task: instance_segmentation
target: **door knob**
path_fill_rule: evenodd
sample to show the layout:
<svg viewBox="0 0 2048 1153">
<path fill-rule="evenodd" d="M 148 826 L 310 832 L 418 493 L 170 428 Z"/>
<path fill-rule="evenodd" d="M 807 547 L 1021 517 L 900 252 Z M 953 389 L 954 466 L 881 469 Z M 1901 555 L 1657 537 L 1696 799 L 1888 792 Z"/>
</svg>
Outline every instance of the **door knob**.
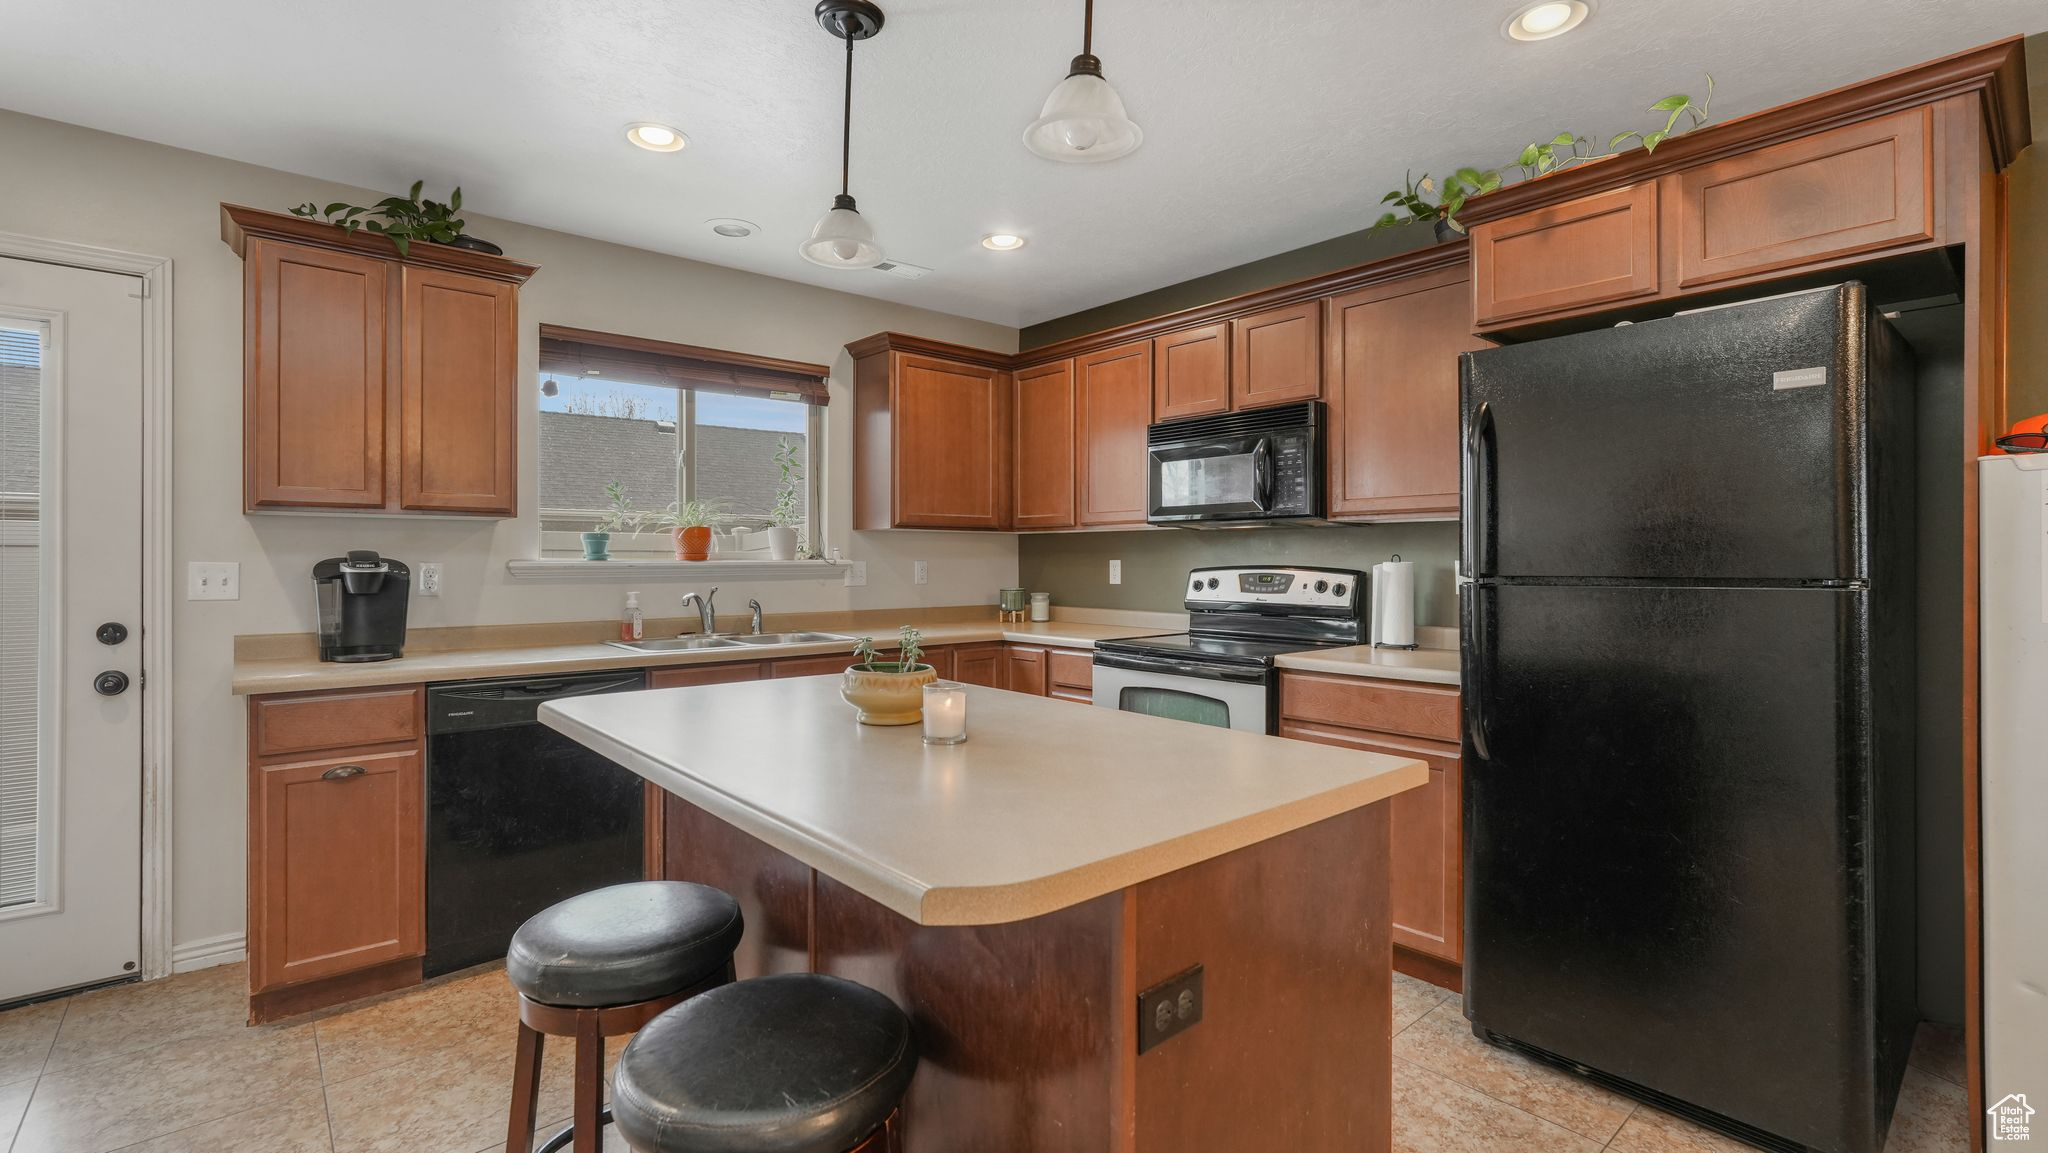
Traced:
<svg viewBox="0 0 2048 1153">
<path fill-rule="evenodd" d="M 120 695 L 126 691 L 130 683 L 130 679 L 126 673 L 116 670 L 108 670 L 97 675 L 93 683 L 94 690 L 101 695 L 111 697 Z"/>
<path fill-rule="evenodd" d="M 122 644 L 128 637 L 129 631 L 125 625 L 117 622 L 106 622 L 97 627 L 95 634 L 98 641 L 104 645 L 111 646 Z"/>
</svg>

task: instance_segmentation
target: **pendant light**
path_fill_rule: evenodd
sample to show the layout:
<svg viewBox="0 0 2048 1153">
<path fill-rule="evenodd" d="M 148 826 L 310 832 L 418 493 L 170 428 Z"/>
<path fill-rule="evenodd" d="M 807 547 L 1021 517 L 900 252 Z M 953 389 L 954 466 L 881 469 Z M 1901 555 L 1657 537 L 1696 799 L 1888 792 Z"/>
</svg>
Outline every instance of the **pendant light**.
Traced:
<svg viewBox="0 0 2048 1153">
<path fill-rule="evenodd" d="M 859 213 L 853 197 L 848 192 L 848 174 L 850 167 L 850 138 L 853 42 L 877 35 L 883 23 L 883 11 L 868 0 L 822 0 L 815 8 L 815 17 L 826 31 L 846 41 L 846 72 L 842 135 L 842 188 L 829 211 L 821 217 L 799 251 L 808 262 L 831 268 L 853 269 L 874 267 L 884 259 L 882 249 L 874 242 L 872 229 Z"/>
<path fill-rule="evenodd" d="M 1039 119 L 1025 130 L 1023 141 L 1033 153 L 1052 160 L 1070 163 L 1095 163 L 1117 159 L 1137 149 L 1142 141 L 1142 131 L 1127 115 L 1120 97 L 1103 77 L 1100 60 L 1092 54 L 1092 24 L 1093 0 L 1085 0 L 1083 53 L 1072 59 L 1069 74 L 1046 99 Z"/>
</svg>

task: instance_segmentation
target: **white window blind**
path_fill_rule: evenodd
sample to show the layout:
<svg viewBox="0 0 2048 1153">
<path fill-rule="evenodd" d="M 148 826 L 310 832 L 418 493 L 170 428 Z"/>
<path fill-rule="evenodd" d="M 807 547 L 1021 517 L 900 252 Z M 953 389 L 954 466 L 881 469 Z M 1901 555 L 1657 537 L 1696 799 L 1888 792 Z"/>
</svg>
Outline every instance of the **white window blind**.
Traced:
<svg viewBox="0 0 2048 1153">
<path fill-rule="evenodd" d="M 39 719 L 41 612 L 40 484 L 42 339 L 39 329 L 0 327 L 0 907 L 34 901 L 39 891 L 38 848 L 42 799 L 39 795 Z"/>
</svg>

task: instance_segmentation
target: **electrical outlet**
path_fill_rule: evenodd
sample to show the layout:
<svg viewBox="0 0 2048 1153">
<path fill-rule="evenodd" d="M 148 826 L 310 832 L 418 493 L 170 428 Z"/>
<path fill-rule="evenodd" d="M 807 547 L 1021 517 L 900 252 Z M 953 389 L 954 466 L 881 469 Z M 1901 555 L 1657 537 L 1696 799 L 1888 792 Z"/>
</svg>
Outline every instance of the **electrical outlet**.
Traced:
<svg viewBox="0 0 2048 1153">
<path fill-rule="evenodd" d="M 928 572 L 927 561 L 918 560 L 913 563 L 913 582 L 917 585 L 924 585 L 928 583 Z"/>
<path fill-rule="evenodd" d="M 1204 1009 L 1203 984 L 1203 966 L 1196 966 L 1141 993 L 1138 999 L 1138 1038 L 1137 1051 L 1141 1054 L 1196 1025 L 1202 1020 Z"/>
<path fill-rule="evenodd" d="M 188 566 L 188 600 L 239 600 L 239 562 L 190 562 Z"/>
<path fill-rule="evenodd" d="M 421 597 L 439 597 L 441 593 L 443 566 L 441 562 L 424 562 L 419 567 L 419 578 L 416 589 Z"/>
<path fill-rule="evenodd" d="M 845 587 L 865 587 L 867 583 L 867 570 L 865 561 L 856 561 L 849 562 L 849 567 L 845 575 L 844 582 Z"/>
<path fill-rule="evenodd" d="M 1116 586 L 1122 582 L 1121 560 L 1113 559 L 1108 562 L 1109 570 L 1109 583 Z"/>
</svg>

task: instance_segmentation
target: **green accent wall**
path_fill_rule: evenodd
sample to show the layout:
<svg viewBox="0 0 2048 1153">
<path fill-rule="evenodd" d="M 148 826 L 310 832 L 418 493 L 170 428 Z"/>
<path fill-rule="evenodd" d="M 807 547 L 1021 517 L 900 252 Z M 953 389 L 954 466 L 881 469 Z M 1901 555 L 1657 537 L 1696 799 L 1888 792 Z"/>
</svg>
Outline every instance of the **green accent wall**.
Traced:
<svg viewBox="0 0 2048 1153">
<path fill-rule="evenodd" d="M 2048 32 L 2029 36 L 2025 42 L 2035 142 L 2007 169 L 2010 277 L 2008 292 L 2008 413 L 2012 420 L 2048 411 L 2048 144 L 2039 142 L 2048 137 Z"/>
<path fill-rule="evenodd" d="M 1455 573 L 1459 544 L 1458 525 L 1447 522 L 1228 530 L 1173 529 L 1022 535 L 1018 538 L 1020 583 L 1028 590 L 1050 592 L 1055 606 L 1179 612 L 1183 606 L 1183 583 L 1192 568 L 1222 565 L 1316 565 L 1366 570 L 1396 554 L 1417 564 L 1417 624 L 1455 627 L 1457 620 Z M 1111 559 L 1122 561 L 1122 583 L 1110 585 L 1107 566 Z"/>
</svg>

